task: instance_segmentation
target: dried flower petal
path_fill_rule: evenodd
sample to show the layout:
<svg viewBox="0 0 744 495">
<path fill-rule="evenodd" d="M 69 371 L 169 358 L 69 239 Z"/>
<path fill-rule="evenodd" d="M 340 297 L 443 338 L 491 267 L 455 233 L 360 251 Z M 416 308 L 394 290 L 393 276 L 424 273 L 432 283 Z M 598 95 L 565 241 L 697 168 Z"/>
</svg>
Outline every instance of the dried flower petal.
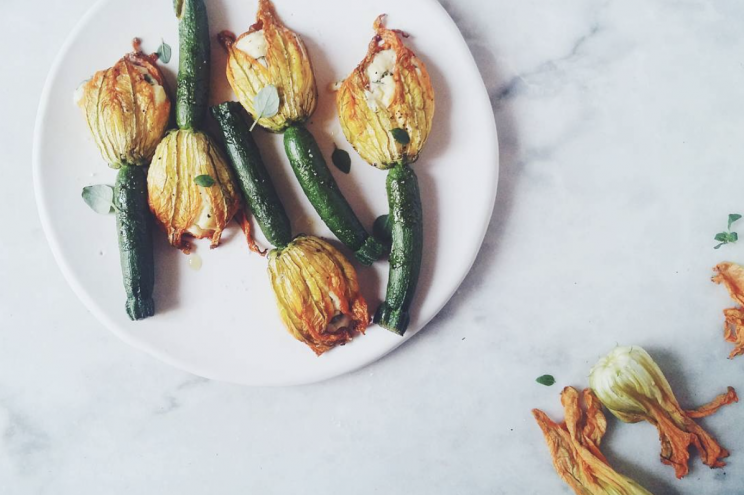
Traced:
<svg viewBox="0 0 744 495">
<path fill-rule="evenodd" d="M 613 469 L 598 448 L 607 427 L 606 419 L 601 410 L 601 405 L 595 395 L 589 390 L 584 390 L 582 394 L 585 409 L 581 408 L 578 390 L 567 386 L 561 394 L 561 401 L 565 411 L 566 421 L 561 424 L 556 424 L 542 411 L 535 409 L 533 414 L 543 432 L 552 456 L 554 466 L 560 477 L 579 495 L 650 495 L 650 493 L 634 481 L 618 473 Z"/>
<path fill-rule="evenodd" d="M 680 406 L 661 370 L 646 351 L 637 346 L 629 347 L 617 347 L 595 365 L 590 374 L 590 386 L 606 408 L 622 421 L 630 423 L 647 421 L 658 428 L 661 445 L 661 462 L 674 467 L 676 476 L 681 478 L 688 474 L 689 448 L 695 445 L 704 464 L 713 468 L 725 466 L 723 459 L 729 456 L 728 451 L 720 446 L 713 437 L 691 419 L 714 413 L 721 406 L 739 401 L 733 388 L 729 388 L 728 393 L 715 399 L 713 403 L 702 407 L 691 413 L 685 412 Z"/>
<path fill-rule="evenodd" d="M 744 267 L 734 263 L 726 262 L 718 265 L 713 269 L 718 273 L 711 280 L 718 284 L 724 284 L 733 300 L 739 304 L 744 306 Z M 744 354 L 744 308 L 730 308 L 724 310 L 725 321 L 724 326 L 724 337 L 727 342 L 733 343 L 735 347 L 730 354 L 729 358 L 732 359 L 737 356 Z"/>
</svg>

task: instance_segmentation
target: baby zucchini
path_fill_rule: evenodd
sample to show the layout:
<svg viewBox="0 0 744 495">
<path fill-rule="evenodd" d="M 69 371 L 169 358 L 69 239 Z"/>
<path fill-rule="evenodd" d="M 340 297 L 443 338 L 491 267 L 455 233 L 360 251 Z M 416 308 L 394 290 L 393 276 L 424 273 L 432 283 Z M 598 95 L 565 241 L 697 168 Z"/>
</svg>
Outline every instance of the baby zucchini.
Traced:
<svg viewBox="0 0 744 495">
<path fill-rule="evenodd" d="M 174 0 L 174 7 L 179 23 L 179 66 L 176 96 L 176 121 L 179 129 L 200 129 L 207 109 L 210 77 L 211 52 L 207 10 L 203 0 Z"/>
<path fill-rule="evenodd" d="M 321 218 L 340 241 L 354 251 L 355 257 L 362 263 L 369 266 L 386 254 L 387 250 L 383 244 L 368 234 L 342 193 L 329 169 L 318 145 L 311 133 L 303 125 L 292 125 L 284 132 L 284 142 L 285 150 L 295 174 L 304 192 Z"/>
<path fill-rule="evenodd" d="M 409 311 L 414 298 L 420 272 L 423 250 L 423 215 L 417 176 L 409 165 L 398 165 L 388 171 L 387 184 L 387 191 L 389 206 L 389 212 L 392 229 L 392 249 L 389 260 L 390 267 L 386 298 L 375 314 L 374 322 L 395 333 L 403 335 L 407 329 L 410 319 Z"/>
<path fill-rule="evenodd" d="M 153 291 L 155 275 L 151 232 L 150 227 L 150 212 L 147 199 L 146 173 L 143 167 L 123 165 L 118 172 L 114 193 L 121 267 L 125 290 L 127 295 L 126 312 L 132 320 L 141 320 L 154 315 Z"/>
<path fill-rule="evenodd" d="M 211 108 L 211 112 L 218 123 L 224 139 L 225 148 L 245 198 L 262 231 L 270 243 L 279 248 L 285 248 L 292 240 L 291 223 L 262 160 L 259 150 L 252 136 L 246 114 L 240 104 L 235 102 L 226 102 Z"/>
</svg>

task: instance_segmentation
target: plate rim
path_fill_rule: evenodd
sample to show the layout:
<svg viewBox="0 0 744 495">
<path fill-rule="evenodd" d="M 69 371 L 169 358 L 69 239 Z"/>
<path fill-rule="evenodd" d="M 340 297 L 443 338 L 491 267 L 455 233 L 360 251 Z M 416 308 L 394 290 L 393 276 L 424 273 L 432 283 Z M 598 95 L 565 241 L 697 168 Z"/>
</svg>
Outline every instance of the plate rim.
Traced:
<svg viewBox="0 0 744 495">
<path fill-rule="evenodd" d="M 462 32 L 447 10 L 436 0 L 424 0 L 445 15 L 450 22 L 450 28 L 454 30 L 457 40 L 469 55 L 467 62 L 481 78 L 477 97 L 483 105 L 490 109 L 491 116 L 488 134 L 493 135 L 493 141 L 482 146 L 490 148 L 488 155 L 493 157 L 494 184 L 488 201 L 484 207 L 489 209 L 477 238 L 477 243 L 467 268 L 440 305 L 427 320 L 423 320 L 419 329 L 406 335 L 384 352 L 359 361 L 350 367 L 318 374 L 308 379 L 297 379 L 289 382 L 241 381 L 218 376 L 198 364 L 183 361 L 143 341 L 136 339 L 129 333 L 120 329 L 95 303 L 78 280 L 68 262 L 61 254 L 60 242 L 54 232 L 44 194 L 44 188 L 41 177 L 41 165 L 40 150 L 44 138 L 43 118 L 48 111 L 50 95 L 63 61 L 76 37 L 91 18 L 107 4 L 116 0 L 97 0 L 82 16 L 67 35 L 56 55 L 45 80 L 36 114 L 32 143 L 32 175 L 36 207 L 45 237 L 57 265 L 67 283 L 86 309 L 115 336 L 131 347 L 179 370 L 214 381 L 252 387 L 278 387 L 308 385 L 322 382 L 358 371 L 386 357 L 424 329 L 447 305 L 470 273 L 480 253 L 493 216 L 500 182 L 500 149 L 496 117 L 483 76 Z"/>
</svg>

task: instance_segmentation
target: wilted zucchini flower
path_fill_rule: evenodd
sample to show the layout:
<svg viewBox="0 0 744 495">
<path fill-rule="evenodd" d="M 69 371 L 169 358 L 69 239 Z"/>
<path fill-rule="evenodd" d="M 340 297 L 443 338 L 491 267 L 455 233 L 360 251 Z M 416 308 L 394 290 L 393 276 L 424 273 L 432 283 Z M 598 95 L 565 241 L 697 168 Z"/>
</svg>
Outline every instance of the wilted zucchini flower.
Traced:
<svg viewBox="0 0 744 495">
<path fill-rule="evenodd" d="M 561 394 L 561 401 L 565 411 L 565 422 L 561 424 L 554 423 L 544 412 L 536 409 L 532 412 L 543 432 L 550 451 L 555 469 L 561 478 L 579 495 L 652 495 L 648 491 L 632 480 L 616 472 L 598 448 L 607 428 L 607 423 L 599 402 L 594 394 L 588 389 L 581 394 L 584 404 L 582 408 L 578 391 L 568 386 Z"/>
<path fill-rule="evenodd" d="M 381 169 L 387 169 L 399 163 L 408 164 L 416 161 L 430 134 L 435 109 L 434 90 L 425 64 L 409 49 L 405 46 L 401 38 L 407 36 L 401 31 L 386 29 L 383 24 L 384 16 L 379 16 L 373 25 L 377 34 L 370 43 L 367 56 L 352 73 L 341 83 L 337 96 L 337 105 L 342 129 L 348 141 L 367 162 Z"/>
<path fill-rule="evenodd" d="M 146 55 L 139 50 L 139 41 L 135 39 L 134 46 L 135 51 L 126 55 L 111 68 L 97 72 L 75 91 L 75 102 L 82 109 L 89 128 L 104 159 L 113 169 L 125 164 L 143 166 L 149 163 L 168 126 L 171 103 L 164 87 L 164 77 L 155 63 L 156 57 Z"/>
<path fill-rule="evenodd" d="M 245 33 L 237 37 L 228 31 L 223 31 L 219 36 L 220 41 L 228 52 L 227 77 L 240 102 L 259 125 L 273 132 L 282 132 L 293 124 L 301 124 L 308 119 L 315 109 L 317 101 L 317 88 L 310 59 L 304 43 L 298 34 L 285 27 L 278 18 L 270 0 L 259 0 L 257 22 Z M 270 117 L 265 117 L 254 107 L 254 99 L 259 92 L 270 85 L 277 88 L 280 100 L 278 112 Z"/>
<path fill-rule="evenodd" d="M 322 239 L 309 236 L 299 236 L 285 248 L 272 251 L 269 255 L 269 275 L 283 322 L 291 334 L 298 340 L 308 345 L 318 356 L 339 345 L 343 345 L 351 341 L 356 332 L 364 333 L 369 323 L 369 318 L 366 301 L 360 293 L 355 270 L 339 251 Z"/>
<path fill-rule="evenodd" d="M 734 263 L 726 262 L 720 264 L 715 267 L 716 274 L 712 279 L 713 282 L 725 285 L 732 299 L 740 305 L 744 305 L 744 267 Z M 744 308 L 740 307 L 729 308 L 724 310 L 725 321 L 724 326 L 724 336 L 725 340 L 736 345 L 730 354 L 729 358 L 732 359 L 737 356 L 744 354 Z"/>
<path fill-rule="evenodd" d="M 190 246 L 182 239 L 185 234 L 199 239 L 210 238 L 213 249 L 219 245 L 222 232 L 240 209 L 241 203 L 234 180 L 221 151 L 207 135 L 201 132 L 189 130 L 176 130 L 169 133 L 158 146 L 148 174 L 148 188 L 150 209 L 167 233 L 169 241 L 173 246 L 188 252 Z"/>
<path fill-rule="evenodd" d="M 661 462 L 674 467 L 677 478 L 682 478 L 688 473 L 689 451 L 690 446 L 696 447 L 703 462 L 712 468 L 725 466 L 724 460 L 730 453 L 720 446 L 713 437 L 702 429 L 693 419 L 709 416 L 725 405 L 739 401 L 733 388 L 729 387 L 728 392 L 719 396 L 711 403 L 691 411 L 686 411 L 681 408 L 665 376 L 647 352 L 639 346 L 628 347 L 617 347 L 595 365 L 590 374 L 590 387 L 604 405 L 620 420 L 630 423 L 646 421 L 657 427 L 661 443 Z"/>
</svg>

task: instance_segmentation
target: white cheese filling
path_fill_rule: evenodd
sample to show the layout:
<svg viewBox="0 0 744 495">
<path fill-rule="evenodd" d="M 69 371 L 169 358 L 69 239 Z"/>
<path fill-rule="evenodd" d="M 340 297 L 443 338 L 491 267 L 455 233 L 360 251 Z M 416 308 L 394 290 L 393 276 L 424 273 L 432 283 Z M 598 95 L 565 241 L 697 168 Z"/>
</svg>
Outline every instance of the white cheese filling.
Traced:
<svg viewBox="0 0 744 495">
<path fill-rule="evenodd" d="M 237 49 L 247 54 L 251 57 L 259 61 L 262 65 L 267 66 L 266 58 L 268 50 L 265 35 L 263 30 L 259 30 L 242 37 L 235 45 Z"/>
<path fill-rule="evenodd" d="M 201 210 L 197 219 L 192 226 L 187 229 L 188 232 L 196 236 L 204 235 L 204 233 L 216 230 L 217 225 L 214 217 L 212 201 L 211 197 L 203 187 L 199 186 L 199 191 L 202 199 L 201 206 Z"/>
<path fill-rule="evenodd" d="M 389 49 L 378 52 L 368 66 L 366 72 L 370 85 L 370 89 L 366 93 L 367 100 L 370 107 L 375 110 L 380 106 L 388 108 L 392 102 L 395 95 L 395 82 L 393 75 L 397 58 L 394 50 Z"/>
<path fill-rule="evenodd" d="M 149 70 L 145 67 L 137 65 L 134 67 L 144 76 L 146 81 L 153 87 L 154 99 L 156 106 L 159 106 L 164 103 L 167 97 L 165 90 L 151 74 Z"/>
<path fill-rule="evenodd" d="M 81 101 L 83 100 L 85 93 L 85 86 L 89 80 L 85 80 L 78 86 L 74 92 L 73 98 L 75 105 L 79 106 Z"/>
</svg>

